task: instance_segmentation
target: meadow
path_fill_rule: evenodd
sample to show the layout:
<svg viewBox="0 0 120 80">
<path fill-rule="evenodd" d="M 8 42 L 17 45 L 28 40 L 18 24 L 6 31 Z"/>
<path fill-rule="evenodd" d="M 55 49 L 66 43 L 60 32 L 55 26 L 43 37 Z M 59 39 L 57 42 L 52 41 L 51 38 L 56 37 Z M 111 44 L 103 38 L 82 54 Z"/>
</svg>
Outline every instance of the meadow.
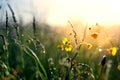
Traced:
<svg viewBox="0 0 120 80">
<path fill-rule="evenodd" d="M 59 31 L 59 34 L 57 29 L 61 29 L 59 28 L 54 28 L 46 24 L 40 24 L 37 20 L 36 22 L 36 17 L 37 16 L 33 15 L 33 20 L 30 24 L 22 25 L 23 24 L 17 22 L 14 11 L 10 5 L 8 3 L 8 7 L 12 15 L 10 20 L 9 18 L 8 11 L 6 11 L 5 15 L 2 15 L 6 17 L 5 18 L 5 22 L 0 24 L 0 73 L 0 80 L 120 80 L 120 47 L 118 42 L 114 42 L 114 39 L 109 39 L 109 34 L 101 28 L 97 22 L 93 27 L 87 25 L 82 28 L 84 29 L 76 30 L 74 24 L 70 21 L 68 21 L 69 26 L 64 29 L 68 29 L 68 31 L 64 30 Z M 101 36 L 103 39 L 103 35 L 105 39 L 101 41 Z M 107 43 L 103 45 L 102 46 L 103 43 Z M 104 40 L 107 39 L 106 41 Z"/>
</svg>

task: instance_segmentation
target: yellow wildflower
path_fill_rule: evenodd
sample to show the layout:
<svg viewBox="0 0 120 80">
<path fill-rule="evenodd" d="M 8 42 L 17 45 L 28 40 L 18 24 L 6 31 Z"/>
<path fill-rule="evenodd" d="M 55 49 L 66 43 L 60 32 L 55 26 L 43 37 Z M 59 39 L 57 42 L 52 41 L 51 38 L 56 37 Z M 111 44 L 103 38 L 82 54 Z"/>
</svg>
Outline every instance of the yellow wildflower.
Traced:
<svg viewBox="0 0 120 80">
<path fill-rule="evenodd" d="M 63 45 L 59 45 L 56 47 L 60 50 L 64 50 L 64 46 Z"/>
<path fill-rule="evenodd" d="M 115 47 L 108 49 L 109 53 L 113 56 L 115 56 L 117 52 L 117 48 Z"/>
<path fill-rule="evenodd" d="M 68 39 L 66 38 L 65 38 L 62 40 L 63 44 L 67 44 L 68 43 Z"/>
<path fill-rule="evenodd" d="M 93 39 L 97 39 L 98 38 L 98 34 L 99 33 L 95 32 L 91 34 L 91 36 Z"/>
<path fill-rule="evenodd" d="M 65 47 L 65 51 L 69 52 L 70 51 L 72 50 L 73 46 L 72 45 L 68 45 Z"/>
<path fill-rule="evenodd" d="M 74 65 L 76 64 L 76 61 L 72 61 L 71 64 Z"/>
<path fill-rule="evenodd" d="M 27 39 L 29 40 L 26 40 L 26 43 L 29 44 L 31 43 L 31 40 Z"/>
<path fill-rule="evenodd" d="M 87 48 L 90 49 L 92 48 L 92 44 L 88 43 L 90 44 L 87 44 Z"/>
<path fill-rule="evenodd" d="M 120 72 L 120 63 L 117 67 L 117 68 Z"/>
</svg>

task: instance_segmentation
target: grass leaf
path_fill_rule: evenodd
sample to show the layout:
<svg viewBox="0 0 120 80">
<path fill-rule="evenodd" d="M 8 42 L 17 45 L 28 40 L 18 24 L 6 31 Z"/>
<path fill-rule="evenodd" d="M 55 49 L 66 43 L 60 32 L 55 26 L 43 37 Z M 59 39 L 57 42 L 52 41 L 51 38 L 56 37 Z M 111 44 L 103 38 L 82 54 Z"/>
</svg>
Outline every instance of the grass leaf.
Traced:
<svg viewBox="0 0 120 80">
<path fill-rule="evenodd" d="M 41 62 L 33 50 L 32 50 L 27 46 L 26 45 L 24 51 L 30 56 L 36 60 L 39 66 L 43 72 L 46 78 L 47 78 L 47 74 L 45 69 Z M 30 55 L 30 53 L 31 53 L 31 54 Z"/>
</svg>

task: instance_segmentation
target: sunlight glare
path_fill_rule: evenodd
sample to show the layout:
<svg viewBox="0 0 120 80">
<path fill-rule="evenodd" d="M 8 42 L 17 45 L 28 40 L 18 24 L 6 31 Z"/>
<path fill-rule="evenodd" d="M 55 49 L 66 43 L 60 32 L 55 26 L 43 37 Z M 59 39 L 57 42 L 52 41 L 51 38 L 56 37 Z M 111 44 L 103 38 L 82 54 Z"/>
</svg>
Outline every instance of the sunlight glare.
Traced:
<svg viewBox="0 0 120 80">
<path fill-rule="evenodd" d="M 49 9 L 48 20 L 47 18 L 48 23 L 53 24 L 67 24 L 67 21 L 73 18 L 84 20 L 84 21 L 90 23 L 88 24 L 93 24 L 97 22 L 103 24 L 119 24 L 120 18 L 119 13 L 120 15 L 120 10 L 117 9 L 120 7 L 119 2 L 118 0 L 51 0 L 49 4 Z"/>
</svg>

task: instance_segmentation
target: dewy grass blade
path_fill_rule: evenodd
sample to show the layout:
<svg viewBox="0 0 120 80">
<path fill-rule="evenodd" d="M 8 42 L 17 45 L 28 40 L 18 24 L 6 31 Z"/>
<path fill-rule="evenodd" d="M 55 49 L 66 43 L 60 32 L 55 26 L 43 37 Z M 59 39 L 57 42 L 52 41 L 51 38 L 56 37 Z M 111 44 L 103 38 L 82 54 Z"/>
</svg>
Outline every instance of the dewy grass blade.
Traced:
<svg viewBox="0 0 120 80">
<path fill-rule="evenodd" d="M 16 17 L 15 18 L 15 14 L 10 4 L 7 4 L 9 9 L 10 9 L 11 13 L 12 13 L 12 17 L 15 24 L 14 27 L 15 27 L 18 38 L 18 40 L 20 35 L 19 32 L 19 28 Z"/>
<path fill-rule="evenodd" d="M 38 63 L 39 66 L 40 66 L 41 69 L 43 72 L 46 78 L 47 78 L 47 74 L 45 69 L 44 66 L 42 64 L 36 54 L 33 52 L 33 50 L 30 49 L 28 46 L 25 46 L 25 49 L 24 50 L 30 56 L 33 57 Z M 31 52 L 29 53 L 29 52 Z M 32 53 L 30 54 L 30 53 Z"/>
</svg>

